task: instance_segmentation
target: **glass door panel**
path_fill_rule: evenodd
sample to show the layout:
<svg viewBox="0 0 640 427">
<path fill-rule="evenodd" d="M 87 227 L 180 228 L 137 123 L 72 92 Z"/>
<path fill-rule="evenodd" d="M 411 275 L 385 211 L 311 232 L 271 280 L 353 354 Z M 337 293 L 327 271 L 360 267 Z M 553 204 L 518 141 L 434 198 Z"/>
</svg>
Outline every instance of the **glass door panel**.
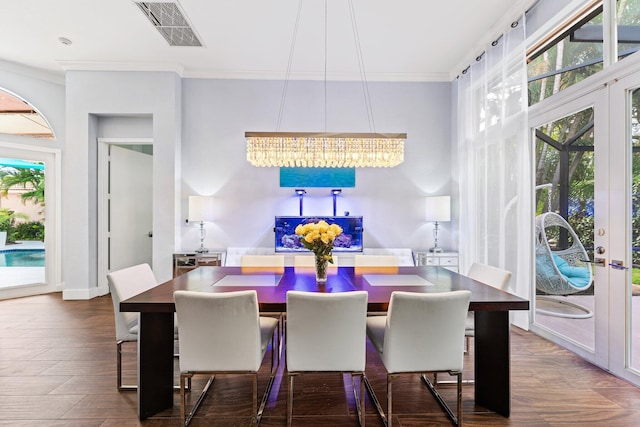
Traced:
<svg viewBox="0 0 640 427">
<path fill-rule="evenodd" d="M 56 207 L 55 193 L 57 178 L 54 155 L 46 152 L 24 150 L 4 146 L 0 140 L 0 169 L 1 191 L 7 193 L 0 198 L 0 300 L 57 291 L 59 280 L 59 258 L 56 251 L 55 230 Z"/>
<path fill-rule="evenodd" d="M 606 279 L 608 283 L 609 311 L 608 331 L 609 339 L 609 362 L 607 368 L 616 375 L 624 378 L 635 384 L 640 386 L 640 292 L 638 292 L 640 251 L 640 72 L 635 72 L 612 83 L 609 87 L 609 111 L 610 133 L 607 144 L 609 189 L 608 194 L 608 221 L 602 226 L 595 224 L 599 236 L 601 228 L 608 237 L 607 242 L 608 263 L 606 273 Z"/>
<path fill-rule="evenodd" d="M 535 321 L 537 325 L 592 353 L 595 349 L 595 284 L 593 280 L 593 267 L 589 260 L 593 260 L 594 224 L 595 207 L 594 198 L 594 108 L 590 107 L 557 119 L 535 128 L 536 170 L 536 308 Z"/>
<path fill-rule="evenodd" d="M 618 0 L 616 3 L 616 8 L 618 55 L 620 59 L 624 58 L 637 51 L 640 47 L 640 0 Z"/>
<path fill-rule="evenodd" d="M 640 371 L 640 89 L 636 89 L 630 92 L 631 99 L 630 112 L 631 117 L 629 130 L 630 134 L 631 170 L 629 186 L 630 190 L 629 199 L 631 203 L 631 226 L 629 232 L 630 237 L 631 267 L 631 287 L 627 291 L 627 298 L 631 298 L 631 315 L 629 332 L 630 367 Z"/>
</svg>

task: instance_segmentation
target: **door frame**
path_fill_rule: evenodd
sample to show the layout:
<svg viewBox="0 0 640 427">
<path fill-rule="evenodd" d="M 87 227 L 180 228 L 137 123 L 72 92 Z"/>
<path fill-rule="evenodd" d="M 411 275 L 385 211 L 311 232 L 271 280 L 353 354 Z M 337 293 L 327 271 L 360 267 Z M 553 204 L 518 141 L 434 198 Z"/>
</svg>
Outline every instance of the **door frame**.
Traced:
<svg viewBox="0 0 640 427">
<path fill-rule="evenodd" d="M 612 83 L 608 88 L 611 105 L 610 112 L 611 133 L 609 143 L 611 152 L 610 165 L 610 202 L 612 219 L 617 226 L 611 228 L 610 237 L 613 244 L 610 248 L 610 259 L 622 260 L 625 266 L 632 266 L 631 240 L 632 220 L 630 211 L 631 203 L 631 193 L 632 153 L 629 136 L 631 112 L 629 111 L 631 91 L 640 88 L 640 71 L 637 71 Z M 609 268 L 610 292 L 610 309 L 612 314 L 610 322 L 611 359 L 609 368 L 611 372 L 635 384 L 640 385 L 640 367 L 631 368 L 633 337 L 632 320 L 631 269 L 621 270 Z M 640 339 L 640 331 L 636 331 L 636 339 Z"/>
<path fill-rule="evenodd" d="M 106 276 L 109 271 L 108 266 L 108 258 L 109 254 L 108 241 L 108 205 L 107 201 L 108 195 L 108 179 L 109 145 L 153 145 L 153 138 L 98 138 L 98 243 L 98 295 L 104 295 L 109 293 L 108 284 Z"/>
<path fill-rule="evenodd" d="M 609 219 L 607 210 L 598 209 L 598 206 L 608 206 L 609 182 L 608 178 L 609 162 L 607 151 L 602 145 L 606 143 L 609 133 L 608 92 L 605 86 L 599 86 L 577 96 L 569 97 L 561 92 L 555 99 L 549 98 L 549 102 L 544 102 L 545 108 L 535 108 L 529 116 L 530 144 L 535 144 L 535 129 L 552 121 L 591 107 L 594 111 L 594 157 L 596 164 L 594 177 L 596 185 L 594 189 L 594 201 L 596 212 L 594 229 L 607 229 Z M 532 308 L 530 312 L 530 329 L 537 334 L 577 354 L 587 360 L 607 370 L 609 363 L 609 290 L 607 273 L 609 268 L 594 268 L 594 280 L 598 285 L 594 287 L 595 308 L 594 313 L 594 349 L 587 346 L 537 323 L 536 324 L 535 298 L 532 298 Z M 594 245 L 609 248 L 609 234 L 599 235 L 594 233 Z M 532 296 L 535 296 L 535 269 L 532 269 Z M 535 158 L 532 158 L 532 176 L 535 172 Z M 535 212 L 532 212 L 531 222 L 535 222 Z M 535 176 L 531 180 L 535 184 Z"/>
<path fill-rule="evenodd" d="M 34 284 L 22 285 L 3 289 L 0 293 L 0 299 L 14 298 L 62 291 L 64 287 L 62 280 L 62 259 L 61 252 L 62 248 L 61 233 L 62 226 L 61 221 L 62 169 L 61 150 L 57 148 L 46 147 L 0 141 L 0 148 L 8 157 L 29 159 L 45 162 L 45 231 L 46 235 L 45 242 L 45 284 Z"/>
</svg>

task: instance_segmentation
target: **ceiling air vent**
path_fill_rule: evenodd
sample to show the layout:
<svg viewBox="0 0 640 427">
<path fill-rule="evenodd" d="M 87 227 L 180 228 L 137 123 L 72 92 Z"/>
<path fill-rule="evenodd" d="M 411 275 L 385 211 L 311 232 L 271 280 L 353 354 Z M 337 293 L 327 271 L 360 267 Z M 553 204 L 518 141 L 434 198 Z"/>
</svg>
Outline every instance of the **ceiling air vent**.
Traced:
<svg viewBox="0 0 640 427">
<path fill-rule="evenodd" d="M 191 27 L 189 22 L 177 3 L 173 2 L 135 2 L 138 7 L 171 46 L 202 46 L 202 45 L 195 32 Z"/>
</svg>

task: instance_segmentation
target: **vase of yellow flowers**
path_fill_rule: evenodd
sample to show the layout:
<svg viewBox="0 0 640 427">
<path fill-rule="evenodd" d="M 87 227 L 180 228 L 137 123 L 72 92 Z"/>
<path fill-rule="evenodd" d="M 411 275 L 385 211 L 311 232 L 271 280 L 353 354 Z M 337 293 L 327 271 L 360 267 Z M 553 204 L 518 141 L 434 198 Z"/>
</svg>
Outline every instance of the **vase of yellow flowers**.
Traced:
<svg viewBox="0 0 640 427">
<path fill-rule="evenodd" d="M 327 277 L 327 268 L 329 263 L 333 263 L 332 252 L 335 238 L 343 232 L 342 228 L 336 224 L 329 224 L 323 220 L 316 222 L 312 222 L 305 224 L 299 224 L 294 231 L 299 236 L 304 247 L 314 253 L 316 278 L 317 283 L 326 283 Z"/>
</svg>

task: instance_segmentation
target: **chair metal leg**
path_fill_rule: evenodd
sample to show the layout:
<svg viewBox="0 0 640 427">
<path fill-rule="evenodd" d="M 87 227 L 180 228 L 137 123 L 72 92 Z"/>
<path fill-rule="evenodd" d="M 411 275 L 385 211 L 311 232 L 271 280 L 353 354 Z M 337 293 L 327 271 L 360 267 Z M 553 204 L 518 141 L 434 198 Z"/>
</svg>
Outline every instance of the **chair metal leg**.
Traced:
<svg viewBox="0 0 640 427">
<path fill-rule="evenodd" d="M 385 426 L 387 426 L 387 418 L 383 409 L 366 375 L 363 375 L 364 384 L 372 402 L 374 405 L 378 414 L 382 421 Z"/>
<path fill-rule="evenodd" d="M 395 377 L 395 376 L 388 374 L 387 375 L 387 427 L 392 427 L 392 382 Z"/>
<path fill-rule="evenodd" d="M 462 372 L 449 372 L 450 375 L 457 375 L 457 414 L 456 416 L 446 403 L 437 390 L 434 385 L 429 379 L 426 374 L 422 374 L 421 377 L 429 390 L 452 421 L 456 426 L 461 427 L 462 425 Z"/>
<path fill-rule="evenodd" d="M 187 422 L 186 419 L 186 404 L 185 381 L 185 376 L 181 374 L 180 379 L 180 414 L 183 426 L 184 424 L 185 426 Z M 191 376 L 188 377 L 191 378 Z"/>
<path fill-rule="evenodd" d="M 126 342 L 121 340 L 117 342 L 117 387 L 119 391 L 135 391 L 138 389 L 137 385 L 122 385 L 122 345 Z M 187 392 L 191 390 L 191 377 L 189 377 L 186 387 Z M 176 391 L 180 391 L 180 386 L 179 385 L 172 387 Z M 175 353 L 174 357 L 179 357 L 179 355 Z"/>
<path fill-rule="evenodd" d="M 358 419 L 361 427 L 365 427 L 365 411 L 364 388 L 364 383 L 363 379 L 364 377 L 364 373 L 352 373 L 352 383 Z M 356 385 L 355 377 L 359 377 L 359 386 L 360 390 L 359 393 L 357 392 Z"/>
<path fill-rule="evenodd" d="M 288 387 L 287 410 L 287 427 L 291 427 L 292 423 L 293 405 L 293 397 L 294 375 L 289 373 L 288 376 L 289 381 L 288 382 Z"/>
<path fill-rule="evenodd" d="M 125 341 L 119 340 L 121 341 L 117 341 L 117 387 L 119 391 L 132 391 L 137 390 L 137 385 L 122 385 L 122 346 Z"/>
<path fill-rule="evenodd" d="M 187 416 L 183 415 L 186 411 L 186 398 L 184 392 L 184 379 L 190 377 L 194 375 L 191 373 L 187 373 L 185 374 L 181 374 L 180 380 L 181 398 L 181 416 L 185 427 L 188 426 L 189 423 L 198 410 L 200 405 L 204 399 L 216 376 L 211 376 L 202 391 L 196 402 L 191 410 Z"/>
<path fill-rule="evenodd" d="M 268 382 L 267 386 L 263 395 L 261 403 L 256 415 L 256 425 L 259 425 L 267 402 L 275 379 L 275 373 L 273 370 Z M 257 372 L 255 377 L 257 381 Z M 256 386 L 257 388 L 257 382 Z"/>
<path fill-rule="evenodd" d="M 251 426 L 257 426 L 259 422 L 258 417 L 257 388 L 257 383 L 258 377 L 256 371 L 256 374 L 252 376 L 252 422 Z"/>
<path fill-rule="evenodd" d="M 462 372 L 458 372 L 457 375 L 458 380 L 457 393 L 457 423 L 458 427 L 462 427 L 463 423 L 462 410 Z"/>
</svg>

